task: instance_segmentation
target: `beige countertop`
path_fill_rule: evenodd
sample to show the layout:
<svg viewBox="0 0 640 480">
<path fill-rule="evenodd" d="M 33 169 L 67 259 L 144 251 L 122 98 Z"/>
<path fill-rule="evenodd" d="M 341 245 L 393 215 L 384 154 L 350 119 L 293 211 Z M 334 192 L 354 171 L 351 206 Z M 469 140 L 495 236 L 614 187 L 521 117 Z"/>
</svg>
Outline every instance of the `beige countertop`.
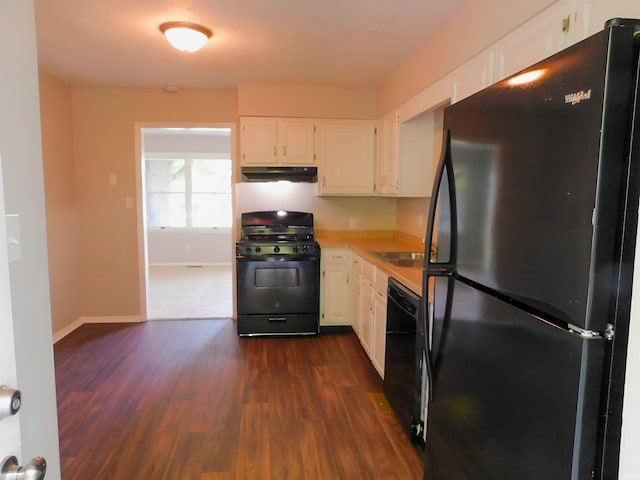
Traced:
<svg viewBox="0 0 640 480">
<path fill-rule="evenodd" d="M 422 268 L 415 268 L 397 267 L 375 256 L 370 252 L 391 251 L 424 252 L 424 244 L 419 238 L 397 232 L 375 232 L 349 231 L 343 232 L 321 231 L 316 233 L 316 239 L 322 248 L 349 248 L 368 262 L 375 265 L 389 275 L 397 280 L 418 295 L 422 295 Z"/>
</svg>

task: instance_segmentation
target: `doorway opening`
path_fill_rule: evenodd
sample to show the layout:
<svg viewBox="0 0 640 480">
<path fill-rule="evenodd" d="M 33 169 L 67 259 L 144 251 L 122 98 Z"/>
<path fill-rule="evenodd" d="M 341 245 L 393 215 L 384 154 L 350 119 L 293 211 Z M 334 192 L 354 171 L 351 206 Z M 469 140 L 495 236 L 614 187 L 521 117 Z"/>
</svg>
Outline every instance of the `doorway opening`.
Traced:
<svg viewBox="0 0 640 480">
<path fill-rule="evenodd" d="M 151 320 L 164 319 L 233 318 L 233 278 L 232 200 L 233 130 L 231 125 L 219 126 L 192 126 L 186 127 L 140 126 L 140 177 L 142 224 L 144 270 L 143 274 L 145 318 Z"/>
</svg>

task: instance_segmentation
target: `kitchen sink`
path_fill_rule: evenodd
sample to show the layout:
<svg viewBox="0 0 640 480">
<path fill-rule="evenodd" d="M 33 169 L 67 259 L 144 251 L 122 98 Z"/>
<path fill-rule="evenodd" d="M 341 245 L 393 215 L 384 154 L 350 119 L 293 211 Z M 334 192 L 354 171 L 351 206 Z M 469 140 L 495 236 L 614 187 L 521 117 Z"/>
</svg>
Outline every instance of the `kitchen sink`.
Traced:
<svg viewBox="0 0 640 480">
<path fill-rule="evenodd" d="M 399 252 L 377 251 L 370 253 L 386 262 L 397 267 L 419 268 L 423 266 L 424 260 L 424 252 Z"/>
</svg>

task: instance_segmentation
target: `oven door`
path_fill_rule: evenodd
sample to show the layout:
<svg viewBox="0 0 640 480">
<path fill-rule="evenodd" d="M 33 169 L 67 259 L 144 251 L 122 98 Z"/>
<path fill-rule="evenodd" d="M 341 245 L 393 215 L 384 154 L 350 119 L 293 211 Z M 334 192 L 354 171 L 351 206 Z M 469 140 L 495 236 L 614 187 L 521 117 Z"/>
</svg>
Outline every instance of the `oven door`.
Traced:
<svg viewBox="0 0 640 480">
<path fill-rule="evenodd" d="M 236 258 L 237 276 L 237 310 L 239 315 L 286 314 L 317 314 L 319 310 L 319 294 L 320 274 L 319 260 L 318 256 L 292 257 L 286 257 L 274 255 L 256 258 L 240 257 Z"/>
</svg>

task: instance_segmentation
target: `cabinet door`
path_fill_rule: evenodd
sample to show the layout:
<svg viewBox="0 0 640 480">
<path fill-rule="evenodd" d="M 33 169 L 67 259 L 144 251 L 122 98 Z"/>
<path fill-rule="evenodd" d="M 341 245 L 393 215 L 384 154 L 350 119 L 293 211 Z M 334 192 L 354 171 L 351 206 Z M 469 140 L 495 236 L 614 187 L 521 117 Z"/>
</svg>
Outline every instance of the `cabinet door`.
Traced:
<svg viewBox="0 0 640 480">
<path fill-rule="evenodd" d="M 438 160 L 440 152 L 435 147 L 436 142 L 440 144 L 442 132 L 442 119 L 439 115 L 439 110 L 430 110 L 397 125 L 397 160 L 394 166 L 395 179 L 395 186 L 394 195 L 406 197 L 427 197 L 431 195 L 434 170 L 434 159 Z"/>
<path fill-rule="evenodd" d="M 383 195 L 386 193 L 387 159 L 387 146 L 389 138 L 388 116 L 384 116 L 377 121 L 376 126 L 376 150 L 374 172 L 375 170 L 374 190 L 376 195 Z"/>
<path fill-rule="evenodd" d="M 351 296 L 350 306 L 351 310 L 351 324 L 354 331 L 360 339 L 361 333 L 362 318 L 361 309 L 361 293 L 362 271 L 362 265 L 363 261 L 361 257 L 351 251 L 351 276 L 350 280 Z"/>
<path fill-rule="evenodd" d="M 398 189 L 398 151 L 397 147 L 398 143 L 398 112 L 392 111 L 380 119 L 377 124 L 377 137 L 376 142 L 377 146 L 375 168 L 375 191 L 376 195 L 393 195 L 397 193 Z"/>
<path fill-rule="evenodd" d="M 322 260 L 323 266 L 322 271 L 321 286 L 322 308 L 320 322 L 320 326 L 350 325 L 349 306 L 350 289 L 349 286 L 349 249 L 323 249 Z"/>
<path fill-rule="evenodd" d="M 496 46 L 496 81 L 501 80 L 559 51 L 568 46 L 572 15 L 574 10 L 574 2 L 570 0 L 558 2 L 546 10 L 533 21 L 528 23 L 503 39 Z"/>
<path fill-rule="evenodd" d="M 278 155 L 281 163 L 291 165 L 311 165 L 315 163 L 314 150 L 314 124 L 312 120 L 306 119 L 280 119 L 278 122 Z"/>
<path fill-rule="evenodd" d="M 331 194 L 364 195 L 373 193 L 374 175 L 375 129 L 375 122 L 361 121 L 348 121 L 323 121 L 319 123 L 317 128 L 320 177 L 320 194 Z"/>
<path fill-rule="evenodd" d="M 242 165 L 272 165 L 277 163 L 277 120 L 273 118 L 242 117 L 241 120 L 241 161 Z"/>
<path fill-rule="evenodd" d="M 451 103 L 457 102 L 489 86 L 494 82 L 495 62 L 495 52 L 491 51 L 480 54 L 467 62 L 453 73 L 452 83 L 453 89 Z"/>
<path fill-rule="evenodd" d="M 357 272 L 352 269 L 350 281 L 351 295 L 351 300 L 350 304 L 351 308 L 351 324 L 354 331 L 359 338 L 361 337 L 362 323 L 361 300 L 361 287 L 362 277 L 361 273 Z"/>
<path fill-rule="evenodd" d="M 387 304 L 386 293 L 375 290 L 373 304 L 374 304 L 373 327 L 373 352 L 371 359 L 374 366 L 380 375 L 384 379 L 385 350 L 386 342 L 386 312 Z"/>
<path fill-rule="evenodd" d="M 360 306 L 362 323 L 360 340 L 363 347 L 368 356 L 371 358 L 372 354 L 373 334 L 374 313 L 373 296 L 374 292 L 373 287 L 367 280 L 363 278 L 361 292 L 361 304 Z"/>
</svg>

